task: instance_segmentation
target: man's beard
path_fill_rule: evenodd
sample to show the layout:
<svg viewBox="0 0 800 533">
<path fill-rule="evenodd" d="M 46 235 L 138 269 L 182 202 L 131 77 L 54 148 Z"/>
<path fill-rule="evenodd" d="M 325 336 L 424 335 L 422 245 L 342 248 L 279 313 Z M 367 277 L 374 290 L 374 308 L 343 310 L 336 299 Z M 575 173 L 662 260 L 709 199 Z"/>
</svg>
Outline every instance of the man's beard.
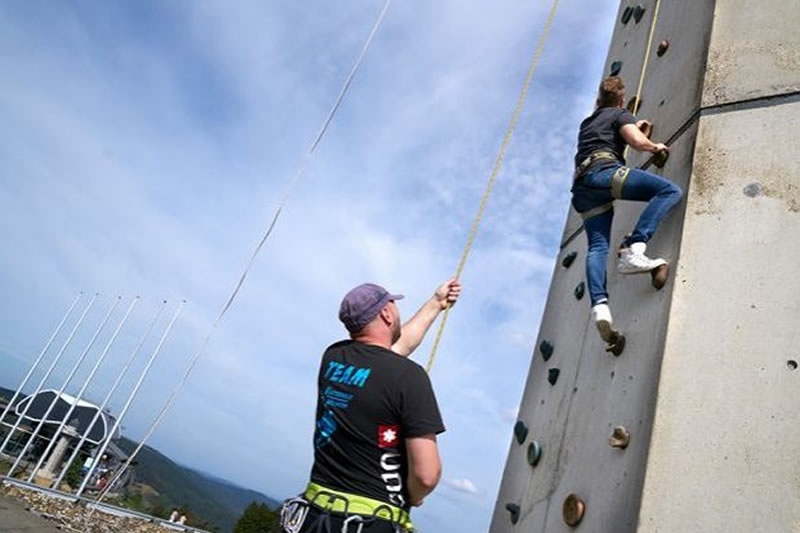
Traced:
<svg viewBox="0 0 800 533">
<path fill-rule="evenodd" d="M 401 327 L 398 320 L 398 322 L 393 323 L 392 330 L 392 344 L 394 344 L 400 339 L 401 335 Z"/>
</svg>

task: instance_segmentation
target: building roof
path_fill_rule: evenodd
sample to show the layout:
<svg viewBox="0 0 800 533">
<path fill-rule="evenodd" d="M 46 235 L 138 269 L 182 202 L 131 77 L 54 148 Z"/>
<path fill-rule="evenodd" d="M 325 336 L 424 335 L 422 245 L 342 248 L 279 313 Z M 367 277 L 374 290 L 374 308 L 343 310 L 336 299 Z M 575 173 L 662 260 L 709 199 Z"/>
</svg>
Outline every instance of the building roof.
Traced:
<svg viewBox="0 0 800 533">
<path fill-rule="evenodd" d="M 90 402 L 78 399 L 63 392 L 57 400 L 57 390 L 42 390 L 35 397 L 29 396 L 18 402 L 15 409 L 18 416 L 22 416 L 24 411 L 28 409 L 25 418 L 34 422 L 40 422 L 54 400 L 56 403 L 44 423 L 49 426 L 57 427 L 64 419 L 71 406 L 76 405 L 67 424 L 77 430 L 78 435 L 88 434 L 87 442 L 97 445 L 106 439 L 114 423 L 114 417 L 103 411 L 92 427 L 88 427 L 99 410 L 98 406 Z M 116 434 L 113 438 L 118 438 L 120 434 Z"/>
</svg>

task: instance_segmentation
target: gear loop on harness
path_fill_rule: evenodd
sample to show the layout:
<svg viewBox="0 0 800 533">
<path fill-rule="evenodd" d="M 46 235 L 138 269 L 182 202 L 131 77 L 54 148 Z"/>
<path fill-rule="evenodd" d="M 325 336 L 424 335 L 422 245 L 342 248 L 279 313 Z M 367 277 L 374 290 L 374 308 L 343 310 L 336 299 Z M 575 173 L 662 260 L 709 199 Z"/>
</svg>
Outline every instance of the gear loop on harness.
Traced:
<svg viewBox="0 0 800 533">
<path fill-rule="evenodd" d="M 285 501 L 281 507 L 280 520 L 280 525 L 285 533 L 299 533 L 304 524 L 310 508 L 310 503 L 302 497 L 297 497 Z"/>
</svg>

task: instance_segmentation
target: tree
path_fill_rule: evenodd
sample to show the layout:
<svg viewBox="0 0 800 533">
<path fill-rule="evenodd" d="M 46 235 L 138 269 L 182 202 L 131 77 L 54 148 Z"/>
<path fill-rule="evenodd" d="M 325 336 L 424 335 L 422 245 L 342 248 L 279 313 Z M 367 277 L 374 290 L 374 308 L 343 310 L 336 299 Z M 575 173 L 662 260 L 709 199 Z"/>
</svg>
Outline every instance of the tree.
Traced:
<svg viewBox="0 0 800 533">
<path fill-rule="evenodd" d="M 259 503 L 254 501 L 246 508 L 234 527 L 233 533 L 280 533 L 279 517 L 278 513 L 272 510 L 265 503 Z"/>
</svg>

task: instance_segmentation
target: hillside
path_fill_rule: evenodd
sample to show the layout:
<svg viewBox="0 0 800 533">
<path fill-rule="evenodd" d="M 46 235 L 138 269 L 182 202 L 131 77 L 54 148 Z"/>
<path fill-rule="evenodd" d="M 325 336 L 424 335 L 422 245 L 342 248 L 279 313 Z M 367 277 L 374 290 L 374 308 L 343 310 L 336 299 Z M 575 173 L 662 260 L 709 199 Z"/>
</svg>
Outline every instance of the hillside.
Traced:
<svg viewBox="0 0 800 533">
<path fill-rule="evenodd" d="M 136 483 L 145 485 L 157 493 L 143 498 L 149 505 L 158 507 L 168 514 L 172 508 L 185 507 L 195 516 L 202 521 L 207 521 L 209 529 L 213 525 L 221 531 L 231 531 L 236 521 L 247 506 L 252 502 L 265 503 L 274 509 L 279 503 L 258 492 L 242 488 L 230 483 L 179 465 L 153 448 L 145 446 L 138 455 L 136 469 Z M 133 441 L 123 438 L 118 443 L 121 448 L 128 453 L 132 452 L 136 445 Z"/>
<path fill-rule="evenodd" d="M 135 473 L 135 488 L 124 503 L 131 508 L 166 518 L 173 508 L 184 508 L 189 511 L 192 525 L 222 532 L 230 532 L 247 505 L 253 502 L 264 503 L 274 509 L 279 503 L 259 492 L 240 487 L 228 481 L 180 465 L 151 447 L 145 445 L 136 460 Z M 123 437 L 117 444 L 127 453 L 131 453 L 138 444 Z M 0 386 L 0 405 L 4 405 L 13 395 L 13 391 Z"/>
</svg>

